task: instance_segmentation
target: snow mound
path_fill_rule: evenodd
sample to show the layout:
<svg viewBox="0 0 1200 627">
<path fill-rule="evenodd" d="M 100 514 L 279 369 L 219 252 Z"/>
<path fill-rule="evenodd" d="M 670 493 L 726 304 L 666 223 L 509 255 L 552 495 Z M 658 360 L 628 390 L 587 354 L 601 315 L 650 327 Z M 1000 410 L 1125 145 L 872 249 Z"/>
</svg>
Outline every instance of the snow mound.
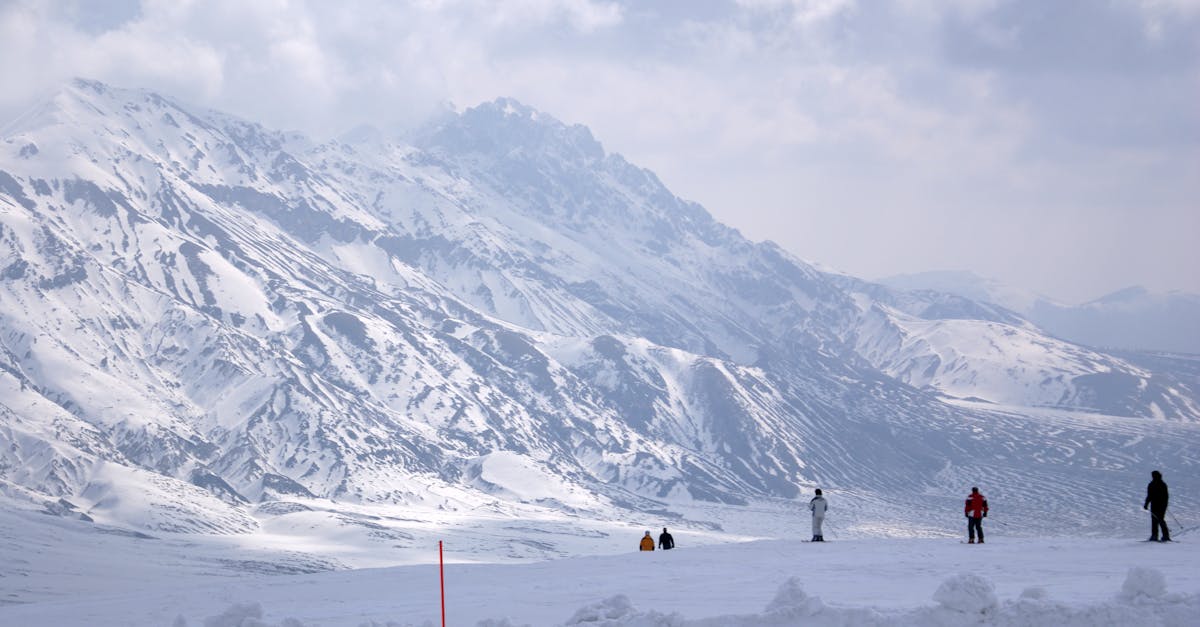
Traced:
<svg viewBox="0 0 1200 627">
<path fill-rule="evenodd" d="M 596 603 L 591 604 L 580 609 L 565 623 L 564 627 L 584 626 L 589 627 L 682 627 L 686 623 L 678 614 L 664 615 L 658 612 L 638 612 L 626 595 L 619 594 Z"/>
<path fill-rule="evenodd" d="M 981 614 L 995 609 L 999 602 L 992 582 L 978 575 L 966 573 L 947 579 L 942 583 L 933 596 L 933 600 L 946 608 L 968 614 Z"/>
<path fill-rule="evenodd" d="M 1131 570 L 1124 586 L 1113 601 L 1092 604 L 1074 604 L 1051 601 L 1044 587 L 1027 586 L 1017 599 L 1000 602 L 991 581 L 975 574 L 961 574 L 945 580 L 932 596 L 937 605 L 920 607 L 904 611 L 883 611 L 877 608 L 827 606 L 819 598 L 806 594 L 798 577 L 786 580 L 761 614 L 729 615 L 687 620 L 677 614 L 666 615 L 656 612 L 639 612 L 625 595 L 618 595 L 579 610 L 565 626 L 644 627 L 791 627 L 797 625 L 852 627 L 902 626 L 907 627 L 958 627 L 962 625 L 1055 625 L 1066 627 L 1192 626 L 1200 612 L 1200 595 L 1166 595 L 1165 579 L 1161 573 L 1152 569 L 1136 568 Z"/>
<path fill-rule="evenodd" d="M 601 621 L 608 621 L 631 616 L 635 611 L 632 603 L 626 595 L 619 594 L 584 607 L 578 610 L 566 624 L 571 625 L 601 624 Z"/>
<path fill-rule="evenodd" d="M 825 606 L 819 598 L 810 596 L 803 590 L 800 580 L 796 577 L 791 577 L 781 585 L 774 598 L 766 607 L 766 614 L 772 617 L 783 618 L 790 618 L 809 617 L 819 613 Z"/>
<path fill-rule="evenodd" d="M 788 578 L 760 614 L 735 614 L 688 619 L 679 614 L 638 610 L 626 594 L 618 594 L 579 608 L 561 627 L 793 627 L 798 625 L 840 627 L 930 627 L 1055 625 L 1061 627 L 1125 627 L 1152 626 L 1193 627 L 1200 612 L 1200 595 L 1167 594 L 1163 574 L 1153 569 L 1133 568 L 1113 600 L 1089 604 L 1050 600 L 1046 590 L 1038 586 L 1027 586 L 1016 599 L 998 601 L 992 582 L 977 575 L 963 574 L 945 580 L 933 595 L 937 604 L 897 611 L 880 608 L 827 605 L 804 591 L 799 577 Z M 353 625 L 359 627 L 413 627 L 411 621 L 306 623 L 290 617 L 278 623 L 264 621 L 262 604 L 255 602 L 234 604 L 221 613 L 203 620 L 202 627 L 309 627 L 317 625 Z M 474 627 L 531 627 L 526 623 L 494 618 L 476 622 Z M 172 627 L 189 627 L 183 616 L 176 619 Z M 424 621 L 419 627 L 434 627 L 434 622 Z"/>
<path fill-rule="evenodd" d="M 1031 601 L 1049 601 L 1049 593 L 1045 588 L 1038 586 L 1031 586 L 1023 590 L 1020 595 L 1020 599 Z"/>
<path fill-rule="evenodd" d="M 1156 600 L 1164 597 L 1167 591 L 1166 578 L 1162 572 L 1153 568 L 1135 567 L 1130 569 L 1123 584 L 1119 597 L 1123 600 L 1133 602 L 1150 599 Z"/>
<path fill-rule="evenodd" d="M 855 609 L 827 611 L 821 599 L 806 594 L 798 577 L 791 577 L 780 586 L 774 598 L 767 606 L 762 614 L 746 615 L 727 615 L 690 621 L 675 613 L 669 615 L 654 611 L 639 612 L 625 595 L 618 595 L 580 609 L 563 627 L 761 627 L 769 625 L 787 626 L 804 624 L 857 626 L 878 623 L 878 615 L 869 610 Z"/>
<path fill-rule="evenodd" d="M 476 623 L 476 627 L 533 627 L 527 623 L 520 623 L 522 624 L 513 623 L 509 618 L 504 618 L 502 619 L 487 619 Z"/>
<path fill-rule="evenodd" d="M 307 627 L 303 622 L 293 618 L 287 618 L 279 623 L 270 623 L 262 621 L 264 613 L 262 606 L 259 602 L 235 603 L 221 613 L 204 619 L 202 623 L 203 627 Z M 187 627 L 188 623 L 181 615 L 173 622 L 172 627 Z"/>
<path fill-rule="evenodd" d="M 262 623 L 263 611 L 260 603 L 252 602 L 232 605 L 219 615 L 207 618 L 203 622 L 204 627 L 266 627 L 266 623 Z"/>
</svg>

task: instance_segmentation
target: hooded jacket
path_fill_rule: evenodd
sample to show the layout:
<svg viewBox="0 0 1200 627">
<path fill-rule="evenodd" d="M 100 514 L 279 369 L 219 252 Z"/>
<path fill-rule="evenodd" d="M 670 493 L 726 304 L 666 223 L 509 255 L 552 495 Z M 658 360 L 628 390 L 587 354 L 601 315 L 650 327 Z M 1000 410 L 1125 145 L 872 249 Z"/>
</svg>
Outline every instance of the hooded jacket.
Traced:
<svg viewBox="0 0 1200 627">
<path fill-rule="evenodd" d="M 1144 507 L 1149 506 L 1156 510 L 1166 511 L 1169 499 L 1168 486 L 1161 478 L 1161 476 L 1157 476 L 1147 485 L 1147 494 Z"/>
</svg>

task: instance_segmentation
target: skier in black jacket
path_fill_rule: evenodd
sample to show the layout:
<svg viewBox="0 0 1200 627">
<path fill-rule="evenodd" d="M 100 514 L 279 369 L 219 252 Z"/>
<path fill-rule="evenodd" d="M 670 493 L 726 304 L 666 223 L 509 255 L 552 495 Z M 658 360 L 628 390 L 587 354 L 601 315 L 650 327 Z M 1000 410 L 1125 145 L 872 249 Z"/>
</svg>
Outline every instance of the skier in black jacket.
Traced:
<svg viewBox="0 0 1200 627">
<path fill-rule="evenodd" d="M 667 550 L 674 548 L 674 544 L 673 537 L 668 533 L 667 528 L 663 528 L 663 531 L 659 538 L 658 544 L 660 549 Z"/>
<path fill-rule="evenodd" d="M 1144 504 L 1144 509 L 1149 509 L 1152 515 L 1152 533 L 1149 541 L 1170 541 L 1170 535 L 1165 519 L 1169 497 L 1167 484 L 1163 481 L 1161 473 L 1155 469 L 1152 473 L 1152 480 L 1147 487 L 1147 494 Z M 1161 539 L 1158 531 L 1161 527 Z"/>
</svg>

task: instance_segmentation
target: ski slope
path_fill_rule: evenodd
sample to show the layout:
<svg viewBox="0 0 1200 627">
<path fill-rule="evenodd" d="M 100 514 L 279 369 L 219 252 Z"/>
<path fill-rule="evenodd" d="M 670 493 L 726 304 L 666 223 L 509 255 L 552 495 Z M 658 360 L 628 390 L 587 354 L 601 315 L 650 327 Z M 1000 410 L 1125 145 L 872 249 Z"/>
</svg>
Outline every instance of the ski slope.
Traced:
<svg viewBox="0 0 1200 627">
<path fill-rule="evenodd" d="M 680 549 L 641 554 L 633 550 L 639 535 L 631 533 L 624 553 L 518 564 L 462 563 L 454 545 L 446 547 L 447 625 L 607 625 L 611 626 L 790 625 L 1194 625 L 1200 613 L 1200 544 L 1187 540 L 1169 545 L 1126 539 L 1014 538 L 992 529 L 987 545 L 966 545 L 955 539 L 854 539 L 815 544 L 783 539 L 691 547 L 689 534 L 673 531 Z M 299 575 L 222 577 L 184 572 L 99 595 L 82 594 L 57 601 L 0 607 L 0 626 L 128 625 L 283 626 L 440 625 L 436 544 L 428 547 L 428 564 Z"/>
</svg>

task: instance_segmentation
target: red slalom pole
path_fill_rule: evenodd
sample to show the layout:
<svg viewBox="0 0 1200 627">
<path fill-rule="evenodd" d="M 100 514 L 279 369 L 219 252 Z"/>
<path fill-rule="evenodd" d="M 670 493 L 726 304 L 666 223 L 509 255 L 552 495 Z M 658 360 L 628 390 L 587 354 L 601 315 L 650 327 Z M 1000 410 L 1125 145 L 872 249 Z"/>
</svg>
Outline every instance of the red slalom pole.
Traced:
<svg viewBox="0 0 1200 627">
<path fill-rule="evenodd" d="M 444 572 L 443 549 L 443 542 L 439 540 L 439 573 L 441 592 L 441 605 L 442 627 L 446 627 L 445 595 Z"/>
</svg>

